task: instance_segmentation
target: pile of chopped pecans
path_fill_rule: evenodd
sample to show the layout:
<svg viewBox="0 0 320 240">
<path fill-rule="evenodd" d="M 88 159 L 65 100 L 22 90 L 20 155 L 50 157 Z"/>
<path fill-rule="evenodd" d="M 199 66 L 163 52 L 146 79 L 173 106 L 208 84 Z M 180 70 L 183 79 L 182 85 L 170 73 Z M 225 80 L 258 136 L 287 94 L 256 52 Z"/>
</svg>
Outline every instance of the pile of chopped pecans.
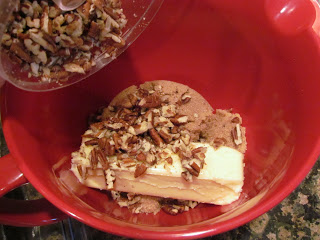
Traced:
<svg viewBox="0 0 320 240">
<path fill-rule="evenodd" d="M 93 170 L 97 168 L 99 162 L 104 170 L 108 170 L 111 163 L 116 165 L 121 168 L 134 168 L 134 177 L 136 178 L 144 174 L 149 167 L 157 164 L 165 159 L 166 164 L 172 164 L 171 152 L 178 154 L 181 160 L 183 169 L 182 176 L 186 181 L 192 181 L 192 176 L 197 177 L 203 167 L 206 149 L 205 147 L 192 148 L 190 145 L 190 136 L 189 131 L 183 127 L 188 121 L 188 116 L 178 115 L 176 109 L 182 104 L 187 102 L 181 101 L 175 104 L 169 104 L 165 101 L 166 96 L 161 94 L 161 90 L 156 91 L 154 90 L 149 91 L 139 88 L 135 94 L 129 94 L 126 100 L 118 106 L 108 106 L 113 116 L 101 121 L 90 124 L 90 129 L 82 136 L 84 145 L 93 147 L 90 154 L 90 166 Z M 81 177 L 86 178 L 86 168 L 79 167 L 79 172 Z M 113 185 L 107 177 L 107 186 L 113 186 Z M 181 99 L 185 97 L 182 94 Z"/>
<path fill-rule="evenodd" d="M 22 70 L 28 72 L 28 77 L 40 77 L 41 81 L 56 80 L 60 81 L 67 80 L 72 73 L 86 74 L 95 64 L 95 58 L 105 52 L 104 57 L 114 57 L 116 50 L 124 46 L 125 42 L 121 37 L 122 30 L 128 22 L 121 7 L 120 0 L 88 0 L 76 10 L 64 12 L 50 0 L 20 0 L 13 12 L 2 38 L 2 48 L 12 61 L 20 66 Z"/>
</svg>

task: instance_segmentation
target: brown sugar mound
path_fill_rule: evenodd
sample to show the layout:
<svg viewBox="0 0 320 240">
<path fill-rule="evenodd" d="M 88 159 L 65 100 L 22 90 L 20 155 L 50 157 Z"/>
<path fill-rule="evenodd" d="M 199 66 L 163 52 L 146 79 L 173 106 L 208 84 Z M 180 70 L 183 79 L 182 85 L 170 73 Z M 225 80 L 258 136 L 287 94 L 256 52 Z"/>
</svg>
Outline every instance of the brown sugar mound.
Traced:
<svg viewBox="0 0 320 240">
<path fill-rule="evenodd" d="M 131 86 L 119 93 L 111 102 L 108 109 L 107 107 L 103 112 L 102 119 L 106 119 L 108 117 L 113 117 L 114 115 L 113 107 L 120 106 L 128 106 L 130 103 L 130 99 L 128 99 L 128 95 L 136 93 L 139 89 L 144 89 L 150 91 L 159 91 L 163 99 L 164 99 L 170 104 L 177 105 L 177 114 L 188 116 L 188 123 L 183 127 L 190 132 L 191 137 L 191 141 L 202 141 L 210 143 L 213 147 L 226 146 L 231 147 L 243 153 L 246 151 L 247 145 L 245 134 L 245 128 L 241 126 L 242 122 L 242 119 L 240 115 L 229 110 L 225 110 L 217 109 L 214 113 L 214 109 L 211 106 L 198 92 L 183 84 L 165 80 L 157 80 L 144 83 L 139 86 Z M 237 124 L 239 124 L 239 128 L 241 132 L 241 144 L 236 144 L 234 140 Z M 184 101 L 183 105 L 180 101 Z"/>
</svg>

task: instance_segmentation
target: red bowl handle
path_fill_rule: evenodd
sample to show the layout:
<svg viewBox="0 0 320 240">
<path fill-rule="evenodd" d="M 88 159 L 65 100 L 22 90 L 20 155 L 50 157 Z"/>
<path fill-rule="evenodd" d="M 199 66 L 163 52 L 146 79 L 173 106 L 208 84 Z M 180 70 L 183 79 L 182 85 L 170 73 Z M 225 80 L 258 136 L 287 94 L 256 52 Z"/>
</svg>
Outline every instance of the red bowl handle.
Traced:
<svg viewBox="0 0 320 240">
<path fill-rule="evenodd" d="M 24 227 L 38 226 L 45 225 L 60 221 L 69 217 L 45 199 L 31 200 L 18 200 L 10 199 L 3 197 L 0 200 L 0 223 L 8 225 Z M 16 163 L 11 154 L 5 156 L 0 158 L 0 196 L 2 196 L 6 193 L 23 184 L 28 182 L 21 171 L 17 167 Z"/>
<path fill-rule="evenodd" d="M 265 0 L 265 8 L 266 14 L 269 20 L 272 24 L 280 33 L 288 35 L 293 35 L 298 34 L 313 26 L 315 22 L 316 16 L 316 9 L 317 7 L 314 0 L 276 0 L 278 1 L 270 0 Z"/>
</svg>

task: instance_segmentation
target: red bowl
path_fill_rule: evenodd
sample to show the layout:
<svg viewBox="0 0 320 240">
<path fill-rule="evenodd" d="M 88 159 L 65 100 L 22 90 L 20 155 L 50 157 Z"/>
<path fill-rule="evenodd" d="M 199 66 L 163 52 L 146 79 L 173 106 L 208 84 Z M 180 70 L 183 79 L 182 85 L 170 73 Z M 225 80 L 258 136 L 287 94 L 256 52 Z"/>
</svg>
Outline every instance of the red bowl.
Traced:
<svg viewBox="0 0 320 240">
<path fill-rule="evenodd" d="M 133 46 L 110 65 L 86 80 L 70 87 L 46 93 L 27 92 L 6 84 L 3 90 L 1 104 L 3 128 L 8 145 L 14 159 L 11 165 L 17 164 L 20 170 L 12 167 L 15 171 L 16 180 L 9 183 L 8 176 L 5 182 L 0 184 L 11 184 L 9 189 L 24 181 L 20 171 L 44 197 L 65 213 L 95 228 L 115 234 L 135 238 L 153 239 L 196 238 L 217 234 L 237 227 L 261 215 L 276 205 L 298 186 L 314 164 L 320 152 L 320 97 L 318 93 L 320 86 L 320 58 L 319 39 L 312 26 L 316 12 L 310 1 L 296 0 L 291 12 L 282 11 L 283 15 L 276 14 L 289 4 L 282 0 L 282 6 L 269 4 L 275 1 L 256 1 L 252 0 L 234 1 L 229 0 L 203 1 L 177 1 L 165 2 L 154 20 Z M 227 206 L 203 205 L 177 216 L 172 216 L 161 213 L 156 215 L 132 214 L 126 209 L 118 207 L 105 192 L 87 188 L 79 183 L 70 171 L 70 153 L 79 147 L 82 133 L 86 130 L 87 116 L 101 106 L 105 106 L 119 92 L 128 86 L 155 79 L 166 79 L 186 84 L 203 95 L 214 108 L 233 109 L 241 114 L 247 131 L 248 150 L 245 157 L 245 184 L 239 200 Z M 27 226 L 25 222 L 14 223 L 7 210 L 0 208 L 0 222 Z M 296 20 L 302 16 L 303 21 L 298 21 L 294 24 L 286 25 L 290 19 Z M 2 159 L 1 164 L 10 162 Z"/>
</svg>

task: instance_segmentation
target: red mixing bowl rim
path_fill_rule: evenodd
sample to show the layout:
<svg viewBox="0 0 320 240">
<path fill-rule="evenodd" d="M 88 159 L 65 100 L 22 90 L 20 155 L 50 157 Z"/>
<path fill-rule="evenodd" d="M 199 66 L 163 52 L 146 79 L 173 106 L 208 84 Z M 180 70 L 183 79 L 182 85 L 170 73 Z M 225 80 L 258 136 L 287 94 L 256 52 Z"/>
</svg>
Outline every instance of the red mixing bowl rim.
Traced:
<svg viewBox="0 0 320 240">
<path fill-rule="evenodd" d="M 268 211 L 278 204 L 296 188 L 309 172 L 312 167 L 315 163 L 320 153 L 320 139 L 317 140 L 314 150 L 311 153 L 308 159 L 297 174 L 289 181 L 289 183 L 283 186 L 282 191 L 272 196 L 261 206 L 254 206 L 249 210 L 225 222 L 223 221 L 216 223 L 209 219 L 205 221 L 205 226 L 202 222 L 185 226 L 163 227 L 135 226 L 131 224 L 116 220 L 119 223 L 106 222 L 94 217 L 88 215 L 84 212 L 74 207 L 67 205 L 63 200 L 59 198 L 51 191 L 46 188 L 45 184 L 37 180 L 37 176 L 28 167 L 23 160 L 23 156 L 15 144 L 14 138 L 10 132 L 10 126 L 4 120 L 3 125 L 8 146 L 17 162 L 19 167 L 26 177 L 32 184 L 47 200 L 72 217 L 93 227 L 100 230 L 114 234 L 128 237 L 148 239 L 159 239 L 159 237 L 163 238 L 172 239 L 177 237 L 187 239 L 204 237 L 225 232 L 238 227 L 254 219 Z M 196 226 L 192 229 L 189 229 L 190 226 Z"/>
</svg>

